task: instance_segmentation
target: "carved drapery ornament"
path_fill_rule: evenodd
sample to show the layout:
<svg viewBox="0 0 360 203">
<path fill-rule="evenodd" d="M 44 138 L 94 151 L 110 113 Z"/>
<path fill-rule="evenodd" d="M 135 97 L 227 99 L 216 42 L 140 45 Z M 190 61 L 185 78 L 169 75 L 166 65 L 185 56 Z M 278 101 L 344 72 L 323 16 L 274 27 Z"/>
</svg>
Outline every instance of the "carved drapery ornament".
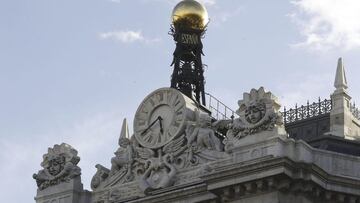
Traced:
<svg viewBox="0 0 360 203">
<path fill-rule="evenodd" d="M 32 176 L 36 180 L 39 190 L 42 190 L 50 186 L 57 185 L 63 182 L 67 182 L 81 174 L 81 169 L 77 165 L 81 158 L 77 156 L 77 151 L 67 144 L 63 143 L 60 145 L 54 145 L 54 147 L 48 149 L 48 153 L 43 156 L 43 161 L 40 165 L 44 168 L 37 173 Z"/>
</svg>

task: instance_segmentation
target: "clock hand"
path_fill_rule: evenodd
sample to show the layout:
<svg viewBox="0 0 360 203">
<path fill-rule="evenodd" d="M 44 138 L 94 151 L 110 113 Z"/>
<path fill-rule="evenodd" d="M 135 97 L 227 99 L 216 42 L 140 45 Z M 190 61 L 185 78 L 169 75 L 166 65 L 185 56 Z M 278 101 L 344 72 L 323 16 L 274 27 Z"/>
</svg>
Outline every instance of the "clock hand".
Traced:
<svg viewBox="0 0 360 203">
<path fill-rule="evenodd" d="M 162 122 L 163 118 L 160 116 L 157 118 L 159 119 L 160 127 L 160 133 L 163 134 L 164 130 L 163 129 Z"/>
<path fill-rule="evenodd" d="M 157 122 L 161 117 L 160 116 L 150 124 L 141 134 L 142 135 L 143 135 Z"/>
</svg>

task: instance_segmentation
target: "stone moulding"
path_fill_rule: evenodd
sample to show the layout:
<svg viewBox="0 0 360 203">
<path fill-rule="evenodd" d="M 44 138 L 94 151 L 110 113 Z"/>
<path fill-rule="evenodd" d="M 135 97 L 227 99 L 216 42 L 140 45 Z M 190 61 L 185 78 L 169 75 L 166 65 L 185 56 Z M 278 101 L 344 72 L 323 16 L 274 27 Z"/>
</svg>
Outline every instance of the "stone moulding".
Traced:
<svg viewBox="0 0 360 203">
<path fill-rule="evenodd" d="M 279 158 L 272 157 L 267 160 L 262 160 L 261 164 L 257 163 L 253 163 L 239 167 L 230 172 L 222 170 L 215 173 L 203 177 L 204 181 L 208 183 L 208 190 L 213 191 L 221 202 L 232 201 L 238 199 L 242 199 L 256 195 L 260 196 L 263 194 L 271 192 L 278 192 L 286 194 L 289 196 L 294 195 L 299 196 L 303 195 L 311 200 L 310 202 L 317 202 L 321 200 L 337 200 L 340 202 L 355 202 L 360 200 L 359 188 L 358 181 L 354 180 L 343 180 L 336 176 L 329 174 L 314 164 L 301 163 L 297 163 L 285 157 Z"/>
<path fill-rule="evenodd" d="M 311 202 L 317 202 L 321 200 L 330 200 L 337 199 L 341 202 L 355 202 L 360 200 L 360 173 L 356 171 L 360 164 L 360 158 L 311 148 L 309 145 L 302 141 L 295 141 L 291 139 L 283 139 L 276 138 L 250 145 L 234 153 L 242 157 L 235 159 L 243 161 L 240 165 L 235 162 L 229 165 L 216 168 L 210 173 L 202 176 L 201 179 L 208 184 L 208 190 L 213 191 L 221 198 L 221 201 L 225 201 L 257 195 L 261 196 L 261 193 L 273 191 L 279 191 L 289 195 L 301 193 L 305 196 L 310 196 Z M 253 152 L 259 149 L 264 149 L 262 153 L 258 153 L 255 157 Z M 341 168 L 335 163 L 340 163 Z"/>
</svg>

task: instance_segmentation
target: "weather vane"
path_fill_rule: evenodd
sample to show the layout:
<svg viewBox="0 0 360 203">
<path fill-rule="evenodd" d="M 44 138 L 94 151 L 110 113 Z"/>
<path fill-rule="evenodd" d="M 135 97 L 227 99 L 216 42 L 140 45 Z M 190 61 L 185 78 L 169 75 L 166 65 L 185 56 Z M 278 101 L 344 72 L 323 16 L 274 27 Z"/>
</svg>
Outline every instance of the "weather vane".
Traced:
<svg viewBox="0 0 360 203">
<path fill-rule="evenodd" d="M 171 66 L 174 66 L 171 82 L 171 87 L 180 91 L 189 97 L 195 100 L 200 104 L 204 106 L 206 105 L 204 83 L 205 85 L 204 72 L 204 66 L 201 57 L 203 54 L 203 46 L 201 40 L 204 35 L 209 19 L 206 8 L 198 2 L 194 0 L 184 0 L 176 5 L 172 13 L 172 24 L 170 33 L 174 38 L 176 44 L 176 48 L 173 54 L 174 57 Z"/>
</svg>

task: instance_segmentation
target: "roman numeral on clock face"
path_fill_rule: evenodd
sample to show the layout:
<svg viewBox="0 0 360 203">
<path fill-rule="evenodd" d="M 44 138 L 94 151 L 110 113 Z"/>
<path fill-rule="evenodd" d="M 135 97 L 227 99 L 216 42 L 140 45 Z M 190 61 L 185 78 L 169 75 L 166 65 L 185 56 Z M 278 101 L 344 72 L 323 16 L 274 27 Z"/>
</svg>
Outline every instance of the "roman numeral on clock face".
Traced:
<svg viewBox="0 0 360 203">
<path fill-rule="evenodd" d="M 160 104 L 162 100 L 162 95 L 161 97 L 159 92 L 158 94 L 156 94 L 149 98 L 149 101 L 153 107 L 158 105 Z"/>
<path fill-rule="evenodd" d="M 167 103 L 170 104 L 172 100 L 173 95 L 172 92 L 168 91 L 170 92 L 167 92 Z"/>
<path fill-rule="evenodd" d="M 164 93 L 162 92 L 158 93 L 155 95 L 155 96 L 157 103 L 161 103 L 164 99 Z"/>
<path fill-rule="evenodd" d="M 143 140 L 144 140 L 148 142 L 151 142 L 153 139 L 152 133 L 153 132 L 149 131 L 144 135 Z"/>
<path fill-rule="evenodd" d="M 172 98 L 171 105 L 174 106 L 175 106 L 180 102 L 179 97 L 180 96 L 176 95 Z"/>
<path fill-rule="evenodd" d="M 145 131 L 147 127 L 144 123 L 144 125 L 138 124 L 137 123 L 136 132 L 137 133 L 141 133 Z"/>
</svg>

